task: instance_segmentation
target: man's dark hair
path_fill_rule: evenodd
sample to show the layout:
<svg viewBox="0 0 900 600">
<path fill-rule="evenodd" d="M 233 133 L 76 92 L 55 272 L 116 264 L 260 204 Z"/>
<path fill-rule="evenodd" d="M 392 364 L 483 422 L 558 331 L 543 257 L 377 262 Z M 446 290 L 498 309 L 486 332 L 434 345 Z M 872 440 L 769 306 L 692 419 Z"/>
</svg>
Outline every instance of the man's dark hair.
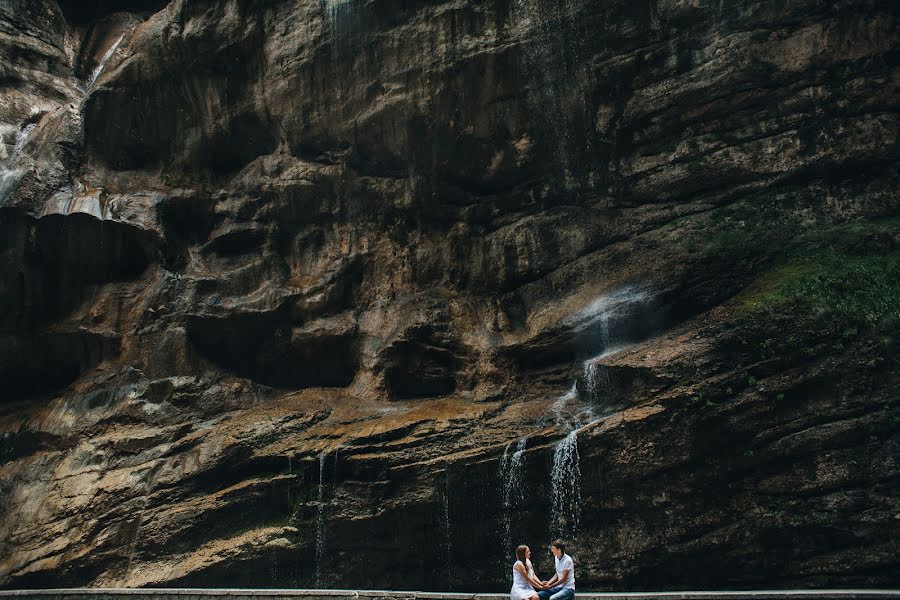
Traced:
<svg viewBox="0 0 900 600">
<path fill-rule="evenodd" d="M 561 551 L 565 554 L 566 548 L 566 544 L 564 541 L 557 539 L 552 542 L 551 544 L 554 548 L 555 547 Z"/>
</svg>

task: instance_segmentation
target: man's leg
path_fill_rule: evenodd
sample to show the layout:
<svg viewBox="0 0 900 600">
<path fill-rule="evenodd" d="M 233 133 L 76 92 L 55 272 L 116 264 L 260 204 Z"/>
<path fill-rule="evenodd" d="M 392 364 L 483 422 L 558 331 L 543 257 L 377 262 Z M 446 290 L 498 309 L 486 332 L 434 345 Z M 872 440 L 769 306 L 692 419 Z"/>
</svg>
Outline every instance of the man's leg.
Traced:
<svg viewBox="0 0 900 600">
<path fill-rule="evenodd" d="M 549 591 L 553 592 L 547 600 L 573 600 L 575 593 L 573 589 L 569 588 L 554 588 Z"/>
<path fill-rule="evenodd" d="M 563 586 L 556 586 L 544 591 L 539 592 L 541 600 L 550 600 L 555 595 L 564 590 Z"/>
</svg>

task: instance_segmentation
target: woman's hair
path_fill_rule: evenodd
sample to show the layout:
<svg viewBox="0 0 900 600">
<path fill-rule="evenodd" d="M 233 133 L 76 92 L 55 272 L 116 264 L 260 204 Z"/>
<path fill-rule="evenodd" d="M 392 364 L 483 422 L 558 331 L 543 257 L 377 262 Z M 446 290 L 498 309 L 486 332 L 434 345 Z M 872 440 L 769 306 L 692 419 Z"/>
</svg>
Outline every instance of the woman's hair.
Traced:
<svg viewBox="0 0 900 600">
<path fill-rule="evenodd" d="M 517 559 L 521 561 L 527 574 L 528 569 L 527 564 L 527 555 L 528 545 L 519 545 L 515 551 L 515 555 Z"/>
</svg>

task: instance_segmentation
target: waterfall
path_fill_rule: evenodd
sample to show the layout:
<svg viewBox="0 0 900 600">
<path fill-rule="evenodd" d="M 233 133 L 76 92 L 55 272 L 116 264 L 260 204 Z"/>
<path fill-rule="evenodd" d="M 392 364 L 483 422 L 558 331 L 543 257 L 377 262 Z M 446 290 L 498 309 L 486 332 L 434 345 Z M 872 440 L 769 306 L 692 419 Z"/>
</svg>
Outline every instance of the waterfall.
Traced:
<svg viewBox="0 0 900 600">
<path fill-rule="evenodd" d="M 557 398 L 551 406 L 550 410 L 553 423 L 571 430 L 570 418 L 565 412 L 570 403 L 578 398 L 577 382 L 573 382 L 571 388 L 565 393 Z M 541 426 L 545 425 L 547 420 L 543 419 L 539 422 Z"/>
<path fill-rule="evenodd" d="M 324 490 L 325 485 L 324 476 L 327 453 L 323 451 L 319 457 L 319 469 L 318 492 L 316 536 L 315 559 L 315 588 L 322 588 L 322 565 L 324 557 L 325 545 L 325 513 Z"/>
<path fill-rule="evenodd" d="M 31 123 L 21 128 L 16 134 L 15 140 L 11 151 L 5 163 L 0 169 L 0 207 L 5 202 L 6 198 L 10 195 L 21 178 L 23 171 L 15 168 L 15 163 L 22 151 L 29 136 L 37 124 Z"/>
<path fill-rule="evenodd" d="M 610 388 L 609 371 L 598 360 L 623 349 L 634 342 L 648 337 L 656 330 L 659 320 L 652 302 L 653 295 L 645 289 L 635 286 L 624 286 L 600 296 L 566 320 L 568 324 L 579 331 L 579 344 L 582 355 L 592 356 L 582 363 L 581 383 L 577 388 L 581 399 L 597 404 L 603 401 L 604 393 Z"/>
<path fill-rule="evenodd" d="M 584 361 L 582 374 L 584 385 L 584 390 L 588 399 L 594 403 L 599 403 L 603 400 L 604 392 L 610 388 L 610 379 L 608 370 L 602 365 L 596 362 L 600 357 Z"/>
<path fill-rule="evenodd" d="M 523 487 L 525 470 L 524 465 L 524 453 L 528 439 L 523 437 L 516 443 L 515 450 L 510 452 L 513 446 L 512 442 L 505 447 L 500 463 L 498 478 L 502 486 L 501 524 L 502 528 L 502 545 L 505 559 L 507 558 L 512 548 L 512 518 L 515 510 L 521 507 L 522 503 L 520 494 Z"/>
<path fill-rule="evenodd" d="M 147 498 L 145 495 L 142 507 L 137 519 L 135 530 L 128 548 L 128 552 L 127 563 L 123 580 L 120 585 L 122 587 L 128 587 L 128 579 L 131 575 L 134 556 L 137 548 L 141 530 L 144 520 L 146 507 L 148 502 Z"/>
<path fill-rule="evenodd" d="M 526 41 L 521 50 L 522 66 L 528 80 L 524 95 L 530 109 L 543 117 L 537 124 L 552 146 L 552 156 L 567 185 L 572 175 L 573 165 L 572 151 L 576 149 L 576 141 L 571 139 L 571 126 L 567 117 L 572 113 L 565 96 L 572 90 L 575 77 L 574 64 L 576 60 L 577 35 L 569 3 L 544 0 L 513 0 L 511 11 L 516 24 L 525 30 L 523 37 Z"/>
<path fill-rule="evenodd" d="M 604 414 L 595 412 L 594 406 L 603 400 L 604 390 L 609 390 L 610 382 L 608 370 L 597 360 L 627 346 L 629 342 L 647 336 L 653 329 L 653 316 L 650 303 L 651 295 L 644 289 L 633 286 L 624 286 L 598 297 L 568 319 L 567 323 L 585 333 L 582 342 L 594 352 L 600 353 L 582 363 L 581 375 L 583 386 L 579 390 L 577 382 L 552 405 L 555 424 L 568 433 L 555 446 L 551 471 L 552 505 L 550 530 L 558 537 L 571 538 L 576 537 L 581 508 L 580 471 L 577 433 L 580 428 L 597 421 Z M 588 406 L 575 414 L 565 409 L 577 399 L 589 402 Z"/>
<path fill-rule="evenodd" d="M 597 410 L 596 405 L 601 403 L 610 387 L 610 373 L 599 360 L 624 348 L 636 340 L 646 338 L 654 331 L 656 319 L 651 301 L 653 296 L 646 290 L 635 286 L 624 286 L 598 297 L 566 320 L 567 324 L 584 333 L 581 341 L 589 351 L 600 353 L 582 363 L 580 376 L 582 385 L 576 380 L 571 389 L 556 400 L 551 407 L 554 423 L 567 434 L 555 446 L 550 476 L 552 504 L 550 530 L 556 537 L 574 538 L 577 534 L 581 508 L 580 469 L 577 433 L 580 429 L 596 422 L 612 409 Z"/>
<path fill-rule="evenodd" d="M 507 509 L 506 483 L 508 476 L 510 453 L 510 449 L 513 443 L 511 442 L 505 446 L 499 463 L 497 479 L 500 483 L 501 489 L 499 513 L 500 511 L 500 541 L 503 559 L 501 565 L 505 563 L 510 545 L 510 515 Z"/>
<path fill-rule="evenodd" d="M 277 555 L 276 550 L 272 549 L 271 562 L 272 563 L 271 570 L 271 579 L 273 589 L 277 584 Z"/>
<path fill-rule="evenodd" d="M 344 46 L 348 46 L 352 38 L 352 0 L 323 0 L 324 7 L 330 26 L 330 40 L 332 51 L 332 59 L 338 59 Z"/>
<path fill-rule="evenodd" d="M 579 455 L 577 441 L 577 430 L 571 432 L 556 445 L 554 452 L 551 474 L 552 497 L 551 530 L 555 537 L 573 539 L 577 534 L 581 505 Z"/>
<path fill-rule="evenodd" d="M 7 164 L 10 165 L 15 161 L 20 154 L 30 134 L 36 126 L 36 123 L 29 123 L 23 127 L 17 132 L 12 150 L 7 160 Z"/>
<path fill-rule="evenodd" d="M 655 314 L 652 309 L 652 295 L 642 287 L 628 285 L 621 287 L 596 298 L 584 307 L 565 320 L 566 324 L 581 332 L 580 343 L 584 345 L 584 350 L 588 350 L 595 355 L 600 352 L 607 352 L 619 345 L 637 338 L 645 337 L 653 331 Z"/>
<path fill-rule="evenodd" d="M 83 84 L 83 89 L 86 93 L 90 90 L 115 52 L 124 37 L 123 33 L 115 43 L 110 46 L 101 58 L 99 62 L 93 70 L 87 80 Z"/>
<path fill-rule="evenodd" d="M 446 553 L 447 576 L 448 588 L 451 587 L 452 570 L 450 565 L 452 565 L 452 533 L 450 511 L 450 473 L 448 464 L 445 474 L 446 474 L 443 488 L 442 501 L 442 514 L 444 538 L 444 549 Z"/>
<path fill-rule="evenodd" d="M 134 533 L 128 547 L 127 554 L 127 563 L 120 586 L 127 587 L 132 571 L 133 560 L 138 547 L 141 532 L 150 500 L 150 495 L 155 479 L 157 470 L 150 468 L 142 473 L 145 477 Z M 125 397 L 133 397 L 133 391 L 138 388 L 137 384 L 121 386 L 114 386 L 109 393 L 109 405 Z"/>
<path fill-rule="evenodd" d="M 0 171 L 0 207 L 4 204 L 6 199 L 13 191 L 17 185 L 22 175 L 22 170 L 2 168 Z"/>
</svg>

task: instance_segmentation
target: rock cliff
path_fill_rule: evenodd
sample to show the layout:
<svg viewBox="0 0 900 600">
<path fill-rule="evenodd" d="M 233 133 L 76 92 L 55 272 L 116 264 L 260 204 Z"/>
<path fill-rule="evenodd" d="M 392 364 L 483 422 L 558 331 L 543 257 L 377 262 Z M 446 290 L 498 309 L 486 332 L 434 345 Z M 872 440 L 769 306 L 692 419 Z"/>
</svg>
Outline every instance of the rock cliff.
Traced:
<svg viewBox="0 0 900 600">
<path fill-rule="evenodd" d="M 0 584 L 4 587 L 101 586 L 249 586 L 504 590 L 513 543 L 540 548 L 555 534 L 571 538 L 581 590 L 900 585 L 900 363 L 900 221 L 898 129 L 900 5 L 891 0 L 607 0 L 431 0 L 171 0 L 4 0 L 0 5 L 0 432 Z M 537 550 L 539 572 L 548 573 L 550 561 Z"/>
</svg>

